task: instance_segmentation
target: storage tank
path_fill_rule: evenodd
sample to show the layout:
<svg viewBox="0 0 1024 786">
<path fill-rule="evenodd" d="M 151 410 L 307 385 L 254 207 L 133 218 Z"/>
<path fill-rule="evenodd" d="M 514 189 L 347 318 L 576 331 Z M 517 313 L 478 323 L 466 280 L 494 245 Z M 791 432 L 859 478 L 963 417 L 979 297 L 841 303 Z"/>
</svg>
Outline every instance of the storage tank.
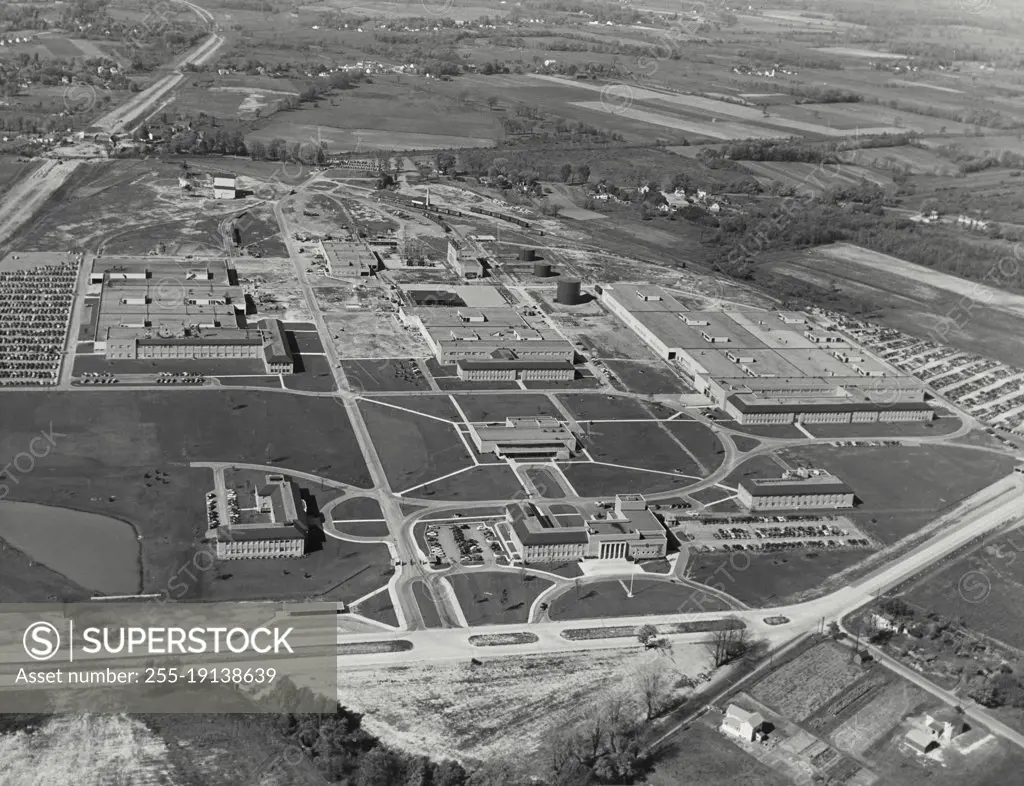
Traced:
<svg viewBox="0 0 1024 786">
<path fill-rule="evenodd" d="M 536 277 L 546 278 L 552 276 L 552 269 L 549 263 L 539 262 L 534 264 L 533 269 L 533 275 Z"/>
<path fill-rule="evenodd" d="M 532 248 L 522 248 L 520 251 L 520 261 L 526 261 L 531 262 L 537 260 L 536 250 Z"/>
<path fill-rule="evenodd" d="M 556 302 L 566 305 L 575 305 L 582 302 L 581 289 L 581 283 L 577 280 L 568 280 L 564 281 L 559 281 L 557 285 Z"/>
</svg>

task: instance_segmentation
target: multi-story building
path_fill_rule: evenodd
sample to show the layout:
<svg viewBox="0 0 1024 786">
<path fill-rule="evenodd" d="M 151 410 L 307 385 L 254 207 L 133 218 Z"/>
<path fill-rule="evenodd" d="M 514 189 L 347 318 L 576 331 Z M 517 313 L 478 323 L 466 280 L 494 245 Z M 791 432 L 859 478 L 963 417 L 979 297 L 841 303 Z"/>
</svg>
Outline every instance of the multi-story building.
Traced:
<svg viewBox="0 0 1024 786">
<path fill-rule="evenodd" d="M 576 371 L 574 367 L 569 361 L 527 360 L 506 360 L 499 358 L 475 360 L 459 359 L 456 363 L 458 378 L 468 381 L 559 381 L 574 380 Z"/>
<path fill-rule="evenodd" d="M 282 323 L 276 319 L 268 319 L 260 323 L 266 342 L 263 346 L 263 357 L 268 373 L 289 375 L 295 372 L 295 358 L 285 334 Z"/>
<path fill-rule="evenodd" d="M 520 460 L 568 460 L 578 448 L 577 436 L 561 422 L 551 417 L 509 417 L 502 423 L 474 423 L 469 425 L 469 435 L 477 450 L 482 453 L 492 453 L 498 457 Z"/>
<path fill-rule="evenodd" d="M 616 495 L 615 508 L 600 518 L 593 517 L 581 524 L 561 526 L 531 503 L 517 503 L 506 507 L 505 523 L 511 541 L 526 563 L 594 559 L 649 559 L 663 557 L 667 554 L 667 534 L 661 523 L 649 508 L 642 494 Z"/>
<path fill-rule="evenodd" d="M 840 479 L 827 473 L 819 473 L 801 477 L 763 479 L 759 478 L 745 478 L 739 483 L 738 502 L 749 510 L 841 509 L 854 507 L 855 497 L 853 489 Z"/>
<path fill-rule="evenodd" d="M 264 558 L 303 557 L 306 551 L 310 527 L 305 504 L 302 499 L 299 487 L 292 481 L 280 475 L 267 475 L 266 484 L 255 492 L 255 522 L 243 524 L 224 524 L 212 531 L 217 559 L 226 560 Z"/>
</svg>

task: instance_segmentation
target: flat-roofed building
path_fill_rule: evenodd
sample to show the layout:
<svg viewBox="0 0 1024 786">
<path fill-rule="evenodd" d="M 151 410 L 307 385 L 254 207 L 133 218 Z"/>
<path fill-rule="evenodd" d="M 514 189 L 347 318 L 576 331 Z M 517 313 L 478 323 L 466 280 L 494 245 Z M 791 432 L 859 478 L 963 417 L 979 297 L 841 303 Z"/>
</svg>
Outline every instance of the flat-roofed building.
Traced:
<svg viewBox="0 0 1024 786">
<path fill-rule="evenodd" d="M 291 375 L 295 370 L 295 359 L 284 330 L 282 323 L 275 318 L 261 321 L 260 326 L 264 336 L 263 353 L 264 363 L 269 373 Z"/>
<path fill-rule="evenodd" d="M 694 379 L 694 387 L 741 424 L 900 422 L 932 419 L 935 413 L 926 402 L 925 388 L 916 379 L 889 367 L 856 346 L 853 341 L 827 326 L 818 325 L 802 312 L 773 312 L 742 309 L 723 311 L 687 311 L 670 293 L 655 285 L 617 284 L 601 288 L 600 301 L 621 319 L 663 359 L 676 363 Z"/>
<path fill-rule="evenodd" d="M 511 541 L 526 562 L 538 562 L 591 559 L 647 559 L 664 557 L 667 551 L 667 534 L 661 523 L 649 508 L 644 497 L 637 494 L 617 495 L 614 509 L 601 519 L 592 518 L 581 524 L 561 525 L 555 517 L 548 516 L 531 503 L 516 503 L 506 507 L 506 522 Z"/>
<path fill-rule="evenodd" d="M 825 473 L 819 473 L 801 477 L 764 479 L 760 478 L 745 478 L 739 484 L 738 502 L 749 510 L 807 509 L 839 509 L 852 508 L 855 503 L 854 490 L 836 476 Z"/>
<path fill-rule="evenodd" d="M 224 560 L 302 557 L 306 552 L 310 529 L 307 511 L 298 486 L 292 481 L 280 475 L 267 475 L 265 484 L 255 491 L 256 514 L 261 520 L 251 524 L 224 524 L 212 531 L 217 558 Z"/>
<path fill-rule="evenodd" d="M 576 349 L 554 329 L 530 327 L 514 309 L 507 307 L 467 307 L 412 307 L 400 309 L 400 318 L 407 324 L 417 327 L 432 350 L 438 363 L 442 365 L 454 365 L 460 360 L 542 360 L 575 363 Z"/>
<path fill-rule="evenodd" d="M 334 276 L 351 277 L 371 277 L 379 267 L 379 260 L 373 251 L 361 240 L 344 241 L 332 240 L 321 240 L 318 245 L 320 254 L 325 260 L 329 273 Z"/>
<path fill-rule="evenodd" d="M 604 519 L 590 518 L 587 523 L 589 539 L 587 556 L 600 559 L 649 559 L 663 557 L 667 554 L 667 535 L 664 527 L 648 506 L 645 498 L 639 494 L 618 494 L 615 499 L 614 509 Z"/>
<path fill-rule="evenodd" d="M 484 423 L 471 423 L 469 427 L 470 438 L 477 450 L 482 453 L 491 453 L 501 458 L 535 460 L 567 460 L 578 449 L 578 440 L 575 434 L 561 422 L 551 417 L 508 417 L 504 422 Z"/>
<path fill-rule="evenodd" d="M 513 546 L 521 556 L 525 563 L 578 560 L 585 558 L 589 541 L 586 526 L 559 526 L 550 518 L 541 513 L 532 503 L 519 502 L 506 506 L 505 511 L 506 528 Z"/>
<path fill-rule="evenodd" d="M 575 367 L 567 361 L 553 361 L 524 359 L 516 360 L 494 359 L 473 360 L 459 359 L 456 364 L 458 378 L 468 381 L 567 381 L 575 378 Z"/>
</svg>

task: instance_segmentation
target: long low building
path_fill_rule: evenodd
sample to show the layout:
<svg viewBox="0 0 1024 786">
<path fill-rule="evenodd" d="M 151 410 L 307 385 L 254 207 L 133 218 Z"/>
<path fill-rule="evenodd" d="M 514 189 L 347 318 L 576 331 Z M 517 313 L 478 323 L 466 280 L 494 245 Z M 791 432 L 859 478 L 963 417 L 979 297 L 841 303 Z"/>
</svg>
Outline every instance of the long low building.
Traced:
<svg viewBox="0 0 1024 786">
<path fill-rule="evenodd" d="M 739 484 L 738 502 L 749 510 L 851 509 L 855 504 L 855 494 L 852 488 L 836 476 L 825 473 L 819 473 L 801 477 L 764 479 L 760 478 L 745 478 Z"/>
<path fill-rule="evenodd" d="M 442 365 L 456 365 L 460 360 L 473 361 L 510 360 L 559 362 L 573 364 L 576 359 L 575 347 L 553 329 L 531 327 L 515 309 L 506 306 L 496 307 L 403 306 L 398 312 L 402 321 L 418 329 L 434 353 L 438 363 Z"/>
<path fill-rule="evenodd" d="M 600 517 L 592 517 L 581 525 L 561 526 L 531 503 L 522 502 L 507 506 L 505 513 L 505 525 L 510 539 L 525 563 L 531 563 L 593 559 L 648 559 L 664 557 L 667 552 L 667 534 L 661 523 L 648 507 L 644 496 L 636 494 L 616 495 L 615 508 Z"/>
<path fill-rule="evenodd" d="M 568 460 L 578 448 L 578 440 L 575 434 L 557 419 L 549 417 L 509 417 L 504 422 L 488 423 L 472 423 L 469 427 L 469 436 L 477 450 L 482 453 L 492 453 L 498 457 L 520 460 Z"/>
<path fill-rule="evenodd" d="M 565 381 L 575 379 L 576 372 L 572 363 L 565 361 L 523 359 L 519 360 L 506 360 L 499 358 L 476 360 L 459 359 L 456 363 L 458 378 L 467 381 Z"/>
<path fill-rule="evenodd" d="M 617 284 L 600 289 L 601 302 L 627 325 L 663 359 L 677 364 L 693 379 L 695 389 L 741 424 L 844 423 L 931 420 L 935 411 L 926 403 L 926 390 L 917 380 L 884 364 L 838 332 L 815 324 L 805 313 L 789 311 L 773 312 L 744 309 L 724 311 L 692 311 L 661 287 L 638 284 Z"/>
</svg>

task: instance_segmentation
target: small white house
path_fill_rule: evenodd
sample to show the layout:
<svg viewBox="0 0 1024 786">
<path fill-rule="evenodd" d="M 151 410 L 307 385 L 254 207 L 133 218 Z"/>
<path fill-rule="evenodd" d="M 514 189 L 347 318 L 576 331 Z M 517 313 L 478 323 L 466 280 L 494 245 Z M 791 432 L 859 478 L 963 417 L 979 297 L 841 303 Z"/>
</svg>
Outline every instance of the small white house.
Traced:
<svg viewBox="0 0 1024 786">
<path fill-rule="evenodd" d="M 721 726 L 721 731 L 728 735 L 746 742 L 753 742 L 758 732 L 762 730 L 764 723 L 763 716 L 758 712 L 749 712 L 734 704 L 730 704 L 725 713 Z"/>
</svg>

